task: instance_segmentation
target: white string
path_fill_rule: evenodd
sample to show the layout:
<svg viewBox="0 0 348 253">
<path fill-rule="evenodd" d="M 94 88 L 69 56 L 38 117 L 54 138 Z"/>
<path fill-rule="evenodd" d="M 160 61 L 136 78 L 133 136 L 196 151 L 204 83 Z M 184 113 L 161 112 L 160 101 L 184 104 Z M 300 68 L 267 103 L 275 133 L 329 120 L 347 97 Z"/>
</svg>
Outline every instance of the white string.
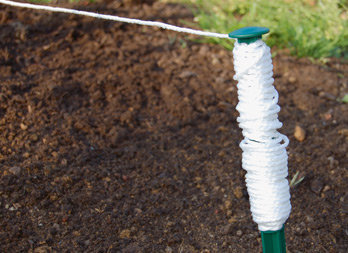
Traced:
<svg viewBox="0 0 348 253">
<path fill-rule="evenodd" d="M 111 15 L 100 14 L 92 12 L 83 11 L 65 8 L 40 5 L 25 3 L 21 3 L 12 1 L 4 0 L 0 0 L 0 3 L 16 7 L 26 8 L 40 10 L 44 10 L 54 12 L 66 13 L 79 15 L 92 17 L 102 19 L 123 22 L 127 23 L 158 27 L 169 30 L 197 35 L 212 37 L 223 38 L 229 38 L 228 34 L 224 34 L 211 32 L 206 32 L 198 30 L 188 28 L 184 28 L 164 23 L 155 21 L 145 21 L 141 20 L 122 17 Z"/>
<path fill-rule="evenodd" d="M 247 171 L 246 178 L 247 189 L 249 194 L 251 210 L 253 219 L 258 225 L 260 231 L 275 231 L 281 229 L 283 225 L 289 216 L 291 209 L 289 187 L 287 179 L 288 173 L 287 163 L 288 159 L 286 149 L 289 142 L 288 138 L 277 131 L 282 125 L 277 115 L 280 110 L 278 103 L 278 93 L 273 85 L 273 67 L 271 57 L 270 49 L 261 39 L 253 43 L 249 44 L 236 42 L 233 50 L 235 71 L 234 79 L 238 81 L 238 92 L 239 102 L 236 108 L 241 115 L 236 119 L 243 130 L 244 139 L 239 146 L 243 149 L 242 167 Z"/>
</svg>

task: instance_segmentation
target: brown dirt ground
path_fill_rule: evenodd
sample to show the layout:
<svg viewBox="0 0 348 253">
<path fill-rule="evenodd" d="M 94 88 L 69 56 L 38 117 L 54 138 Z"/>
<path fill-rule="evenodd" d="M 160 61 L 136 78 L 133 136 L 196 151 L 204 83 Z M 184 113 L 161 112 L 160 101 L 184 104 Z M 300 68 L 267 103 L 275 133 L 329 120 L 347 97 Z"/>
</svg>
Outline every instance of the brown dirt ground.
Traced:
<svg viewBox="0 0 348 253">
<path fill-rule="evenodd" d="M 236 121 L 238 114 L 235 109 L 237 98 L 233 74 L 232 53 L 214 45 L 193 43 L 190 36 L 152 28 L 98 20 L 90 18 L 5 7 L 0 5 L 0 252 L 261 252 L 260 239 L 256 224 L 252 222 L 241 162 L 241 151 L 238 145 L 242 137 Z M 279 116 L 284 125 L 280 131 L 290 137 L 289 156 L 289 174 L 291 179 L 297 171 L 306 178 L 291 190 L 293 210 L 286 226 L 288 252 L 345 252 L 348 247 L 347 141 L 348 135 L 348 105 L 336 101 L 347 92 L 347 66 L 334 59 L 324 66 L 280 54 L 274 58 L 276 88 L 280 94 L 281 111 Z M 95 4 L 81 4 L 77 8 L 124 16 L 182 24 L 181 20 L 192 20 L 192 13 L 184 6 L 156 2 L 151 5 L 117 1 L 106 1 Z M 300 125 L 306 132 L 306 139 L 301 143 L 293 137 L 295 125 Z"/>
</svg>

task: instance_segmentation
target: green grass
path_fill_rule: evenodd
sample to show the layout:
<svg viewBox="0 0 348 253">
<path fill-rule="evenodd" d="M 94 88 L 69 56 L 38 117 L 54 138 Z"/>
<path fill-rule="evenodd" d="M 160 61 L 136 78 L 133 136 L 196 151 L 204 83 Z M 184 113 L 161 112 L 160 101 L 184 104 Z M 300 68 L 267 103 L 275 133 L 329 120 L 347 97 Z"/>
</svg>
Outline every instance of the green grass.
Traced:
<svg viewBox="0 0 348 253">
<path fill-rule="evenodd" d="M 264 26 L 270 28 L 271 32 L 265 39 L 270 47 L 274 46 L 279 49 L 288 49 L 290 53 L 299 57 L 307 57 L 317 59 L 324 59 L 330 57 L 344 58 L 348 60 L 348 31 L 347 2 L 343 0 L 256 0 L 252 1 L 244 0 L 175 0 L 173 1 L 189 4 L 193 9 L 196 21 L 202 29 L 216 32 L 227 33 L 245 26 Z M 228 49 L 233 49 L 233 42 L 225 39 L 216 39 L 212 38 L 207 41 L 220 44 Z"/>
<path fill-rule="evenodd" d="M 348 94 L 344 94 L 346 95 L 342 98 L 341 102 L 346 103 L 348 103 Z"/>
<path fill-rule="evenodd" d="M 305 176 L 299 177 L 300 172 L 298 171 L 297 171 L 291 180 L 289 184 L 290 188 L 293 188 L 299 184 L 304 180 Z"/>
</svg>

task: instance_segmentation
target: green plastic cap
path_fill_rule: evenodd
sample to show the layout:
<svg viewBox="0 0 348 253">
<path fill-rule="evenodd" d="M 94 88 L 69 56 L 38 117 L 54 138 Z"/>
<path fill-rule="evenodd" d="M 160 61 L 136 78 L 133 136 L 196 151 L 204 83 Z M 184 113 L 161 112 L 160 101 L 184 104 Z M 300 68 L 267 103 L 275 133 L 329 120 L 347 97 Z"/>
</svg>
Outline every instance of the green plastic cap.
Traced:
<svg viewBox="0 0 348 253">
<path fill-rule="evenodd" d="M 261 231 L 262 243 L 263 249 L 263 253 L 286 253 L 285 235 L 284 232 L 284 225 L 283 228 L 277 231 Z"/>
<path fill-rule="evenodd" d="M 239 29 L 229 33 L 229 37 L 232 38 L 238 39 L 238 42 L 241 43 L 245 43 L 249 44 L 258 40 L 259 39 L 261 39 L 263 34 L 265 34 L 269 32 L 269 28 L 261 27 L 246 27 Z"/>
</svg>

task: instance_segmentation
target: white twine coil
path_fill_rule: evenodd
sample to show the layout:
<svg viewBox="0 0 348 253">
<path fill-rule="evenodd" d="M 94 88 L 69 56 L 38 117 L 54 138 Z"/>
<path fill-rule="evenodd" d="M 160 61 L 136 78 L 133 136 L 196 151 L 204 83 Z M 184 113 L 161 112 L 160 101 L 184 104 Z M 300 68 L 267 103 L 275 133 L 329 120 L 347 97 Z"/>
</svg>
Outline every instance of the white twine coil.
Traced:
<svg viewBox="0 0 348 253">
<path fill-rule="evenodd" d="M 273 85 L 273 68 L 270 49 L 262 40 L 258 40 L 250 44 L 236 42 L 233 52 L 234 58 L 235 74 L 234 79 L 238 81 L 238 94 L 239 102 L 236 109 L 239 111 L 240 115 L 237 120 L 243 131 L 244 140 L 239 144 L 243 151 L 242 166 L 247 172 L 246 177 L 246 183 L 249 196 L 252 215 L 254 220 L 258 225 L 260 231 L 275 231 L 281 229 L 283 225 L 289 216 L 291 208 L 289 186 L 287 179 L 288 173 L 287 163 L 288 159 L 286 148 L 289 142 L 288 138 L 277 131 L 278 128 L 282 127 L 282 123 L 278 119 L 278 112 L 281 110 L 278 104 L 278 93 Z"/>
</svg>

